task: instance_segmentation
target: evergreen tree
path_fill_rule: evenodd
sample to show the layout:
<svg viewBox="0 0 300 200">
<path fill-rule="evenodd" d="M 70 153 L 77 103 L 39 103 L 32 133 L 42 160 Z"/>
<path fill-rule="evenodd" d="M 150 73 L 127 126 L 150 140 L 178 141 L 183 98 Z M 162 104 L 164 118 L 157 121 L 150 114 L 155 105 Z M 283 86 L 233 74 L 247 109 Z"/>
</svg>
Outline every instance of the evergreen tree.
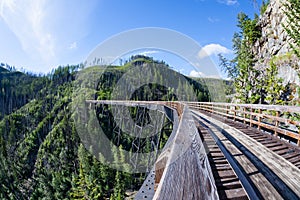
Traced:
<svg viewBox="0 0 300 200">
<path fill-rule="evenodd" d="M 113 192 L 110 198 L 112 200 L 121 200 L 125 199 L 124 181 L 122 178 L 122 173 L 118 171 L 117 170 L 115 178 L 115 182 Z"/>
<path fill-rule="evenodd" d="M 285 13 L 287 17 L 287 21 L 283 25 L 289 36 L 293 39 L 294 45 L 292 43 L 291 46 L 296 54 L 300 59 L 300 0 L 287 0 L 285 4 L 284 2 L 285 9 Z"/>
<path fill-rule="evenodd" d="M 257 103 L 261 100 L 262 96 L 261 91 L 261 87 L 256 80 L 259 75 L 258 71 L 254 69 L 254 64 L 255 62 L 253 53 L 251 48 L 254 43 L 261 35 L 261 33 L 257 26 L 257 17 L 252 21 L 247 15 L 243 13 L 238 13 L 238 25 L 237 25 L 240 29 L 240 33 L 235 33 L 233 39 L 233 49 L 236 55 L 234 59 L 230 61 L 226 59 L 221 55 L 219 55 L 220 60 L 222 69 L 229 75 L 229 77 L 234 79 L 234 84 L 236 92 L 236 98 L 240 100 L 241 103 Z"/>
</svg>

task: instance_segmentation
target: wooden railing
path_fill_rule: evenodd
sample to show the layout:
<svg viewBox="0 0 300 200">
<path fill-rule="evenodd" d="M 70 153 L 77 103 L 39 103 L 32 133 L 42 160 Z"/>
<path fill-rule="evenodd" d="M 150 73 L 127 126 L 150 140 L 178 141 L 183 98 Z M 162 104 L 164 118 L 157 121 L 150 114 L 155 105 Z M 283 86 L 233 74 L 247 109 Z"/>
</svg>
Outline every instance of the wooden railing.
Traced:
<svg viewBox="0 0 300 200">
<path fill-rule="evenodd" d="M 174 136 L 170 142 L 170 145 L 161 152 L 155 164 L 155 193 L 153 199 L 159 200 L 164 199 L 219 199 L 219 198 L 213 176 L 209 163 L 207 155 L 199 134 L 195 125 L 193 122 L 193 118 L 188 107 L 185 103 L 177 102 L 155 102 L 158 104 L 162 104 L 172 108 L 176 111 L 179 120 L 177 129 Z"/>
<path fill-rule="evenodd" d="M 150 179 L 140 188 L 136 198 L 161 200 L 164 199 L 191 199 L 191 197 L 194 199 L 219 199 L 216 186 L 207 155 L 196 126 L 193 122 L 193 118 L 189 109 L 185 103 L 177 102 L 153 101 L 118 101 L 113 100 L 109 101 L 105 100 L 85 100 L 86 104 L 91 107 L 92 104 L 98 104 L 121 105 L 133 107 L 133 106 L 158 105 L 166 106 L 172 109 L 173 114 L 178 116 L 173 122 L 173 128 L 176 127 L 169 138 L 167 145 L 162 150 L 154 166 L 154 177 L 153 187 L 150 183 Z M 151 192 L 153 189 L 153 197 L 151 197 Z M 149 174 L 150 178 L 153 174 Z"/>
<path fill-rule="evenodd" d="M 183 113 L 184 105 L 182 103 L 178 102 L 163 102 L 163 104 L 170 107 L 175 109 L 176 110 L 179 117 L 179 118 L 181 117 Z"/>
<path fill-rule="evenodd" d="M 259 129 L 263 129 L 269 131 L 278 137 L 283 137 L 291 141 L 296 141 L 298 146 L 300 146 L 300 107 L 292 106 L 263 105 L 257 104 L 234 104 L 224 103 L 202 102 L 186 102 L 191 109 L 202 110 L 224 116 L 225 117 L 230 118 L 236 121 L 241 121 L 250 125 L 251 126 L 255 126 Z"/>
</svg>

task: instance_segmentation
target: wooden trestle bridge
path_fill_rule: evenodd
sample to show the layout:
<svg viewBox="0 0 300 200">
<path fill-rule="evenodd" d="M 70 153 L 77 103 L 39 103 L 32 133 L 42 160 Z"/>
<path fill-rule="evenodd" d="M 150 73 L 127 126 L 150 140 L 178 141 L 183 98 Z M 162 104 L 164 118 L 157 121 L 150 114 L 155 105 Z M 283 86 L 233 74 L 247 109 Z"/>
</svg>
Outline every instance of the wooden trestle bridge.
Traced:
<svg viewBox="0 0 300 200">
<path fill-rule="evenodd" d="M 195 199 L 300 199 L 300 120 L 300 107 L 263 105 L 218 103 L 204 102 L 154 102 L 132 101 L 103 101 L 87 100 L 87 104 L 102 104 L 149 107 L 156 105 L 151 109 L 160 108 L 167 108 L 173 112 L 172 119 L 174 124 L 172 133 L 165 146 L 157 156 L 155 163 L 134 199 L 182 199 L 186 200 Z"/>
</svg>

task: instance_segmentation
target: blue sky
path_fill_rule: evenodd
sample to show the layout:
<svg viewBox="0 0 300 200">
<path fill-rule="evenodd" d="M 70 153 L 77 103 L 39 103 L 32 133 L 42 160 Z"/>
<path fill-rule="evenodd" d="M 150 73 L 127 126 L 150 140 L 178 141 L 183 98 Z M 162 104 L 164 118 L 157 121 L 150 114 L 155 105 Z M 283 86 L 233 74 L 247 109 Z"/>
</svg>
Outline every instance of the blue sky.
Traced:
<svg viewBox="0 0 300 200">
<path fill-rule="evenodd" d="M 126 0 L 56 0 L 0 0 L 0 61 L 30 71 L 47 73 L 59 65 L 76 64 L 84 61 L 92 50 L 100 43 L 114 35 L 132 29 L 147 27 L 158 27 L 170 29 L 184 34 L 197 42 L 217 65 L 218 61 L 216 57 L 216 53 L 223 53 L 228 56 L 232 56 L 231 41 L 233 34 L 237 30 L 236 23 L 237 14 L 242 11 L 252 17 L 258 12 L 258 6 L 253 5 L 252 0 Z M 156 51 L 148 51 L 143 53 L 158 59 L 163 59 L 177 70 L 189 75 L 196 75 L 201 72 L 194 72 L 186 68 L 184 72 L 183 62 L 178 58 L 157 53 Z"/>
</svg>

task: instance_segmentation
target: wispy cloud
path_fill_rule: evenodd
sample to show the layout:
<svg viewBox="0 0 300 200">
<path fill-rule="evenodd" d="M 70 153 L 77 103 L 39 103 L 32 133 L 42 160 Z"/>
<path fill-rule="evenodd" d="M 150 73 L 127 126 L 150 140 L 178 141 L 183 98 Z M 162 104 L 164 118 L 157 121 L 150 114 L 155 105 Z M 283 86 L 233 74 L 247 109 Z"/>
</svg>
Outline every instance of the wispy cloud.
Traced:
<svg viewBox="0 0 300 200">
<path fill-rule="evenodd" d="M 220 53 L 224 54 L 228 54 L 233 52 L 229 49 L 219 44 L 209 44 L 205 46 L 199 51 L 198 55 L 200 58 L 204 58 L 212 55 L 216 55 Z"/>
<path fill-rule="evenodd" d="M 16 3 L 15 0 L 1 0 L 0 3 L 0 14 L 2 18 L 5 9 L 8 9 L 14 12 L 15 12 Z"/>
<path fill-rule="evenodd" d="M 77 42 L 74 42 L 70 44 L 68 48 L 71 50 L 79 48 L 77 46 Z"/>
<path fill-rule="evenodd" d="M 47 0 L 30 0 L 26 1 L 22 0 L 0 0 L 0 16 L 10 29 L 15 35 L 18 39 L 21 44 L 24 51 L 34 58 L 41 59 L 47 62 L 55 57 L 55 39 L 51 33 L 46 29 L 46 23 L 45 18 L 47 13 L 45 8 L 47 4 Z"/>
<path fill-rule="evenodd" d="M 208 17 L 208 21 L 212 23 L 215 23 L 220 21 L 218 18 Z"/>
<path fill-rule="evenodd" d="M 238 4 L 238 0 L 218 0 L 219 3 L 222 3 L 230 6 L 233 5 L 237 5 Z"/>
</svg>

